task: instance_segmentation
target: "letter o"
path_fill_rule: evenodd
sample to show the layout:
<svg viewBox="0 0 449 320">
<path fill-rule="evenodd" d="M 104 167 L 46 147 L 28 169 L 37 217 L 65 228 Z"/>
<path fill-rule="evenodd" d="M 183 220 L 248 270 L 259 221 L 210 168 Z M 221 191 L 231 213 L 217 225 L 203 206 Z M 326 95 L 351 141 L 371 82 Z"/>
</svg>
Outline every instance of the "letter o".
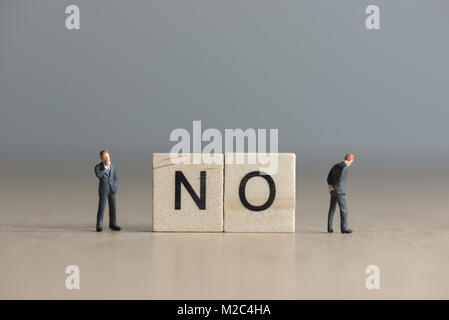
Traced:
<svg viewBox="0 0 449 320">
<path fill-rule="evenodd" d="M 244 207 L 252 211 L 262 211 L 267 209 L 271 206 L 274 201 L 276 194 L 276 190 L 275 183 L 271 176 L 263 172 L 259 171 L 254 171 L 245 175 L 241 181 L 239 187 L 239 194 L 240 200 Z M 245 192 L 247 183 L 250 179 L 254 177 L 259 177 L 257 176 L 264 178 L 267 182 L 269 186 L 269 190 L 270 192 L 269 197 L 265 203 L 259 206 L 255 206 L 251 204 L 247 201 Z"/>
</svg>

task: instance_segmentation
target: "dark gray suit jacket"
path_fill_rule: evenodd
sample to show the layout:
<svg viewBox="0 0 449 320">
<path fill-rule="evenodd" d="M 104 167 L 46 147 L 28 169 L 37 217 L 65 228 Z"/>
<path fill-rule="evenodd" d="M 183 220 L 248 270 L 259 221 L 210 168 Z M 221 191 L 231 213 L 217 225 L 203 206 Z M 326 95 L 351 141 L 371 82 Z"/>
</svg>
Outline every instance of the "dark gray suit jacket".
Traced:
<svg viewBox="0 0 449 320">
<path fill-rule="evenodd" d="M 334 165 L 331 169 L 328 175 L 327 180 L 328 185 L 330 185 L 334 188 L 334 192 L 337 194 L 345 194 L 345 183 L 348 171 L 348 167 L 344 161 Z"/>
<path fill-rule="evenodd" d="M 116 170 L 115 165 L 114 163 L 111 163 L 109 172 L 106 172 L 106 168 L 102 162 L 95 166 L 95 173 L 96 175 L 99 179 L 99 195 L 106 195 L 110 193 L 111 191 L 114 195 L 117 191 L 118 187 Z"/>
</svg>

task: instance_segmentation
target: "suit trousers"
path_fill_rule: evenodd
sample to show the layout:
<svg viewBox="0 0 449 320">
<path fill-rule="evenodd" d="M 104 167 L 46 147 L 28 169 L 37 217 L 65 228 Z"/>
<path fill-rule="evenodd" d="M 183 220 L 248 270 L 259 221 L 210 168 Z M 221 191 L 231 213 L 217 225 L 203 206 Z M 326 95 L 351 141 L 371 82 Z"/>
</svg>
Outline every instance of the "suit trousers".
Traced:
<svg viewBox="0 0 449 320">
<path fill-rule="evenodd" d="M 341 230 L 343 231 L 348 230 L 347 215 L 347 205 L 344 193 L 336 193 L 333 190 L 330 194 L 330 203 L 328 215 L 328 230 L 332 229 L 333 221 L 333 219 L 337 204 L 338 204 L 340 211 L 340 218 Z"/>
<path fill-rule="evenodd" d="M 106 204 L 106 200 L 108 200 L 109 210 L 109 226 L 115 226 L 117 225 L 116 218 L 116 211 L 115 194 L 109 191 L 108 193 L 100 193 L 99 198 L 98 210 L 96 227 L 102 227 L 103 223 L 103 219 L 105 206 Z"/>
</svg>

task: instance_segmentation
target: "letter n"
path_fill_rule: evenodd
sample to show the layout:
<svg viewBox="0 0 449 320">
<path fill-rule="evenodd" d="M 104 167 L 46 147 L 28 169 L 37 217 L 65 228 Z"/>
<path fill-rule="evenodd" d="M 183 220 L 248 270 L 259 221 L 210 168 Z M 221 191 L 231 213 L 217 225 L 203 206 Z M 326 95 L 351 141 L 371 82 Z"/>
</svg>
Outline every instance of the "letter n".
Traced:
<svg viewBox="0 0 449 320">
<path fill-rule="evenodd" d="M 181 210 L 181 184 L 183 184 L 185 188 L 188 192 L 200 210 L 206 210 L 206 171 L 200 171 L 200 196 L 198 196 L 184 175 L 182 171 L 175 171 L 175 210 Z"/>
</svg>

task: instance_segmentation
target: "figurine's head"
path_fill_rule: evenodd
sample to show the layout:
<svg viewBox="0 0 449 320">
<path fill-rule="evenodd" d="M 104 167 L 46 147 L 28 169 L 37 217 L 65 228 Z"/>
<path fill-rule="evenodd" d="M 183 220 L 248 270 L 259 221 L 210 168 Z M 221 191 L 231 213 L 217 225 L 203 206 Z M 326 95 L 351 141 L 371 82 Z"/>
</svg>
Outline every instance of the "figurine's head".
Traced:
<svg viewBox="0 0 449 320">
<path fill-rule="evenodd" d="M 110 155 L 108 150 L 101 150 L 100 153 L 100 157 L 103 163 L 105 164 L 109 164 L 110 162 Z"/>
<path fill-rule="evenodd" d="M 351 166 L 351 165 L 355 158 L 353 154 L 351 153 L 349 153 L 345 155 L 344 161 L 348 167 Z"/>
</svg>

